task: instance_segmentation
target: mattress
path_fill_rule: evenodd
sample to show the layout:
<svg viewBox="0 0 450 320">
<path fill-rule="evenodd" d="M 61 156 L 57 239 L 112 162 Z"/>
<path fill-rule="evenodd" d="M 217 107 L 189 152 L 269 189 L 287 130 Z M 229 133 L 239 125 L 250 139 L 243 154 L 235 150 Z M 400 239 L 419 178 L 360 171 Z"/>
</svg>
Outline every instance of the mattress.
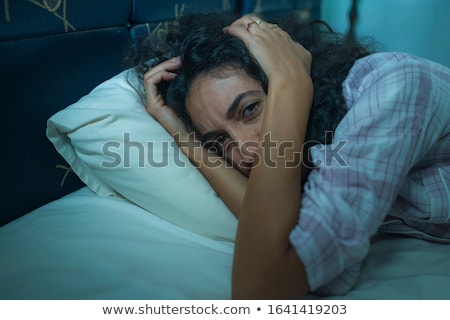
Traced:
<svg viewBox="0 0 450 320">
<path fill-rule="evenodd" d="M 0 228 L 0 299 L 216 299 L 230 299 L 233 242 L 212 239 L 173 224 L 125 200 L 98 196 L 85 187 L 65 197 L 50 203 Z M 450 299 L 450 246 L 428 242 L 422 240 L 388 235 L 378 235 L 373 241 L 370 252 L 363 264 L 360 279 L 354 288 L 344 296 L 327 297 L 327 299 Z M 307 299 L 326 299 L 315 295 L 307 295 Z"/>
</svg>

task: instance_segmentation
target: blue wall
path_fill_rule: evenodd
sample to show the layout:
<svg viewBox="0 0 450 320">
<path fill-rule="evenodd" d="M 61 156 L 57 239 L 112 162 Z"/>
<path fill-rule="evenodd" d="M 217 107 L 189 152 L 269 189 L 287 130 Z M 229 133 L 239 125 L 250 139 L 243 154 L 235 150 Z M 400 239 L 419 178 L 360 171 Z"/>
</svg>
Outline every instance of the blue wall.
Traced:
<svg viewBox="0 0 450 320">
<path fill-rule="evenodd" d="M 384 51 L 404 51 L 435 61 L 450 67 L 450 0 L 359 0 L 358 19 L 356 26 L 356 35 L 368 35 L 373 37 L 381 44 Z M 346 33 L 349 27 L 348 15 L 351 5 L 351 0 L 321 0 L 321 17 L 331 25 L 338 32 Z"/>
</svg>

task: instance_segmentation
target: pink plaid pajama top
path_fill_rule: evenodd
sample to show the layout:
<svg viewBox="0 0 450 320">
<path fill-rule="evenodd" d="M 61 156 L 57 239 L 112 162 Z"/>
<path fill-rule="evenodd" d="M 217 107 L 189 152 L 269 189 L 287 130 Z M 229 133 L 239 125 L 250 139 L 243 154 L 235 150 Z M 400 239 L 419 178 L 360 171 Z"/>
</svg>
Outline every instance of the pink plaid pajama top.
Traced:
<svg viewBox="0 0 450 320">
<path fill-rule="evenodd" d="M 297 225 L 291 232 L 290 239 L 305 266 L 310 289 L 319 294 L 330 295 L 345 294 L 357 281 L 362 261 L 368 253 L 371 237 L 379 231 L 398 233 L 438 242 L 450 243 L 450 69 L 438 64 L 403 53 L 377 53 L 356 61 L 343 84 L 343 93 L 348 108 L 348 112 L 335 131 L 332 144 L 314 146 L 311 150 L 311 157 L 316 168 L 311 172 L 302 195 L 302 204 Z"/>
</svg>

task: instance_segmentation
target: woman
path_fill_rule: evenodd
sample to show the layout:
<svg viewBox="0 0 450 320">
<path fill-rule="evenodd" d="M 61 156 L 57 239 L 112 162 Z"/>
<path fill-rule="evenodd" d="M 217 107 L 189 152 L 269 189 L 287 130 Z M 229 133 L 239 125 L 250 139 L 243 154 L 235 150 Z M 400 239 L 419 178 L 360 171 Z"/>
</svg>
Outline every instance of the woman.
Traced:
<svg viewBox="0 0 450 320">
<path fill-rule="evenodd" d="M 450 72 L 447 68 L 406 54 L 392 53 L 370 54 L 369 50 L 358 44 L 339 37 L 319 24 L 304 26 L 294 21 L 282 27 L 247 15 L 238 19 L 224 15 L 201 15 L 181 18 L 169 31 L 159 51 L 146 48 L 138 56 L 142 62 L 152 58 L 150 65 L 135 60 L 142 75 L 146 91 L 146 108 L 177 140 L 181 148 L 198 167 L 239 220 L 233 265 L 232 298 L 299 298 L 309 291 L 324 294 L 343 294 L 356 283 L 361 263 L 368 251 L 371 237 L 379 230 L 407 234 L 430 240 L 450 243 Z M 217 152 L 225 161 L 210 160 Z M 198 139 L 207 147 L 199 149 Z"/>
</svg>

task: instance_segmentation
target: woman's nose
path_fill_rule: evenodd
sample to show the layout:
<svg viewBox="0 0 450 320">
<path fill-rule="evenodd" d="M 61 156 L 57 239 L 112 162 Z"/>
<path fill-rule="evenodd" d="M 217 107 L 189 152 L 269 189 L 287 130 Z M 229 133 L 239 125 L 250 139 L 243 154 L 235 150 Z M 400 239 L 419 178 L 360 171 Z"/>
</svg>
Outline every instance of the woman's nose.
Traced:
<svg viewBox="0 0 450 320">
<path fill-rule="evenodd" d="M 255 141 L 246 141 L 241 143 L 237 142 L 231 152 L 231 156 L 228 160 L 232 162 L 234 167 L 242 173 L 247 176 L 249 176 L 252 169 L 258 162 L 258 157 L 257 153 L 258 143 Z"/>
<path fill-rule="evenodd" d="M 236 158 L 234 159 L 239 161 L 234 161 L 237 166 L 242 168 L 251 169 L 258 160 L 257 157 L 258 157 L 257 152 L 259 145 L 259 133 L 258 126 L 255 125 L 251 127 L 234 128 L 234 132 L 230 132 L 231 139 L 234 140 L 237 151 Z"/>
<path fill-rule="evenodd" d="M 257 141 L 252 140 L 248 140 L 241 143 L 240 143 L 239 147 L 242 158 L 242 161 L 248 163 L 253 163 L 256 157 L 256 153 L 259 145 Z"/>
</svg>

